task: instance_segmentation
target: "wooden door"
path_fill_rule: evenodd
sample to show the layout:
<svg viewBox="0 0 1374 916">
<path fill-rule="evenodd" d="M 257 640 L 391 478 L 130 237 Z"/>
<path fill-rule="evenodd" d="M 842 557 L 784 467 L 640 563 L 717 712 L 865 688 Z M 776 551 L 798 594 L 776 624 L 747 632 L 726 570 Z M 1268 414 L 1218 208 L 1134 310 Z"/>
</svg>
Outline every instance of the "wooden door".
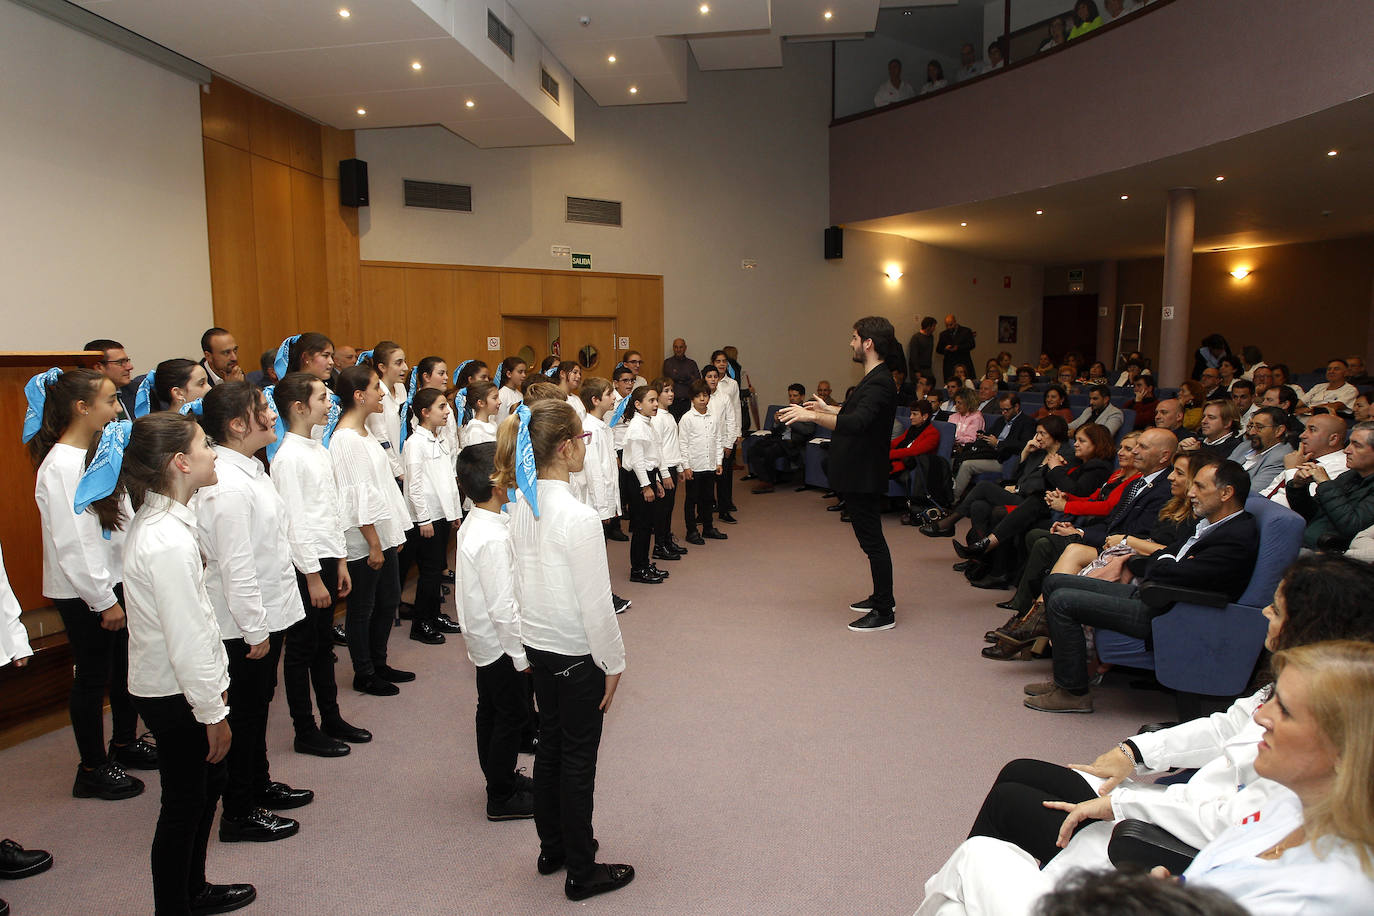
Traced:
<svg viewBox="0 0 1374 916">
<path fill-rule="evenodd" d="M 1072 295 L 1048 296 L 1043 298 L 1042 350 L 1049 352 L 1057 362 L 1062 362 L 1063 355 L 1070 351 L 1076 351 L 1084 357 L 1082 368 L 1085 373 L 1088 366 L 1099 357 L 1096 353 L 1097 329 L 1097 304 L 1098 298 L 1096 294 L 1076 294 Z"/>
<path fill-rule="evenodd" d="M 561 359 L 578 361 L 583 367 L 585 376 L 599 376 L 609 380 L 619 355 L 615 348 L 615 337 L 616 331 L 614 319 L 564 318 L 560 320 L 559 332 Z"/>
<path fill-rule="evenodd" d="M 531 372 L 537 371 L 542 360 L 549 352 L 550 341 L 549 337 L 550 323 L 547 318 L 535 318 L 504 316 L 502 320 L 502 358 L 517 356 L 527 361 Z"/>
</svg>

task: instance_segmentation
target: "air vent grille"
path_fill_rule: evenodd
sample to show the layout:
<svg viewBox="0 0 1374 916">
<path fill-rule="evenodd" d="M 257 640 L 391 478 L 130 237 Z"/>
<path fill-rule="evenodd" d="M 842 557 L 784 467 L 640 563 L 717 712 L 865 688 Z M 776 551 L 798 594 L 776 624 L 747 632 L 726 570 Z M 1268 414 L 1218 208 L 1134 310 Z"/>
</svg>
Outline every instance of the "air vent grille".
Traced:
<svg viewBox="0 0 1374 916">
<path fill-rule="evenodd" d="M 405 179 L 404 184 L 404 206 L 454 211 L 472 212 L 472 188 L 468 185 L 449 184 Z"/>
<path fill-rule="evenodd" d="M 496 45 L 509 57 L 513 60 L 513 32 L 488 9 L 488 37 Z"/>
<path fill-rule="evenodd" d="M 559 84 L 555 78 L 549 74 L 547 70 L 541 68 L 541 89 L 547 94 L 557 103 L 559 102 Z"/>
<path fill-rule="evenodd" d="M 569 196 L 567 200 L 566 221 L 618 227 L 622 226 L 622 202 L 574 197 Z"/>
</svg>

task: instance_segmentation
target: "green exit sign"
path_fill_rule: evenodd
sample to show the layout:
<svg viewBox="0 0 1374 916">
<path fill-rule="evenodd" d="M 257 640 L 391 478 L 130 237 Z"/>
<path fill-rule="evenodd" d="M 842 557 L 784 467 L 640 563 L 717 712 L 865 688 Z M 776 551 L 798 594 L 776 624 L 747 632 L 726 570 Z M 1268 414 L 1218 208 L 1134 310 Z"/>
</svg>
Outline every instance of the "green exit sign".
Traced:
<svg viewBox="0 0 1374 916">
<path fill-rule="evenodd" d="M 571 267 L 574 269 L 579 269 L 592 270 L 592 256 L 588 253 L 571 253 Z"/>
</svg>

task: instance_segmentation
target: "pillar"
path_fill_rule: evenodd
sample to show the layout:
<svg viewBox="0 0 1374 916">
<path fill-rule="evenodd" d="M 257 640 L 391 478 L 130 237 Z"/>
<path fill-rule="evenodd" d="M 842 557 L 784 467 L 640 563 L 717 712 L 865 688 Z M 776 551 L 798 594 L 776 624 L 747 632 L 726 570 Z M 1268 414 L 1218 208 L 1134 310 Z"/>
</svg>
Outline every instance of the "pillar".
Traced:
<svg viewBox="0 0 1374 916">
<path fill-rule="evenodd" d="M 1108 371 L 1108 376 L 1114 378 L 1114 374 L 1118 368 L 1115 364 L 1115 348 L 1117 325 L 1117 274 L 1118 262 L 1114 260 L 1103 261 L 1099 269 L 1099 284 L 1097 316 L 1096 358 L 1106 364 Z"/>
<path fill-rule="evenodd" d="M 1165 246 L 1159 361 L 1155 376 L 1159 385 L 1174 387 L 1187 378 L 1190 368 L 1188 356 L 1193 346 L 1189 336 L 1191 285 L 1196 201 L 1194 188 L 1174 188 L 1169 191 L 1166 213 Z"/>
</svg>

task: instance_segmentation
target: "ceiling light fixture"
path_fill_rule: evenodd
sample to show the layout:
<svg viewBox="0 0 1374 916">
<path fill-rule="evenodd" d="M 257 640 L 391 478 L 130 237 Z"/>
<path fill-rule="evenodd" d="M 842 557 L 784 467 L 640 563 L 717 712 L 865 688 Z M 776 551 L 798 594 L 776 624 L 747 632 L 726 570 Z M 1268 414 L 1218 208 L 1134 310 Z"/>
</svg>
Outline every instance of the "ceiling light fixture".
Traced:
<svg viewBox="0 0 1374 916">
<path fill-rule="evenodd" d="M 417 61 L 411 63 L 411 70 L 418 71 L 422 70 L 422 64 Z"/>
<path fill-rule="evenodd" d="M 1224 181 L 1225 180 L 1225 176 L 1220 175 L 1216 176 L 1215 181 L 1220 182 Z"/>
<path fill-rule="evenodd" d="M 357 115 L 362 116 L 366 116 L 367 112 L 365 108 L 358 108 L 356 111 Z"/>
<path fill-rule="evenodd" d="M 965 228 L 969 225 L 968 224 L 967 222 L 961 222 L 960 224 L 961 228 Z"/>
<path fill-rule="evenodd" d="M 342 8 L 338 10 L 339 17 L 346 19 L 351 16 L 351 12 L 346 8 Z"/>
<path fill-rule="evenodd" d="M 1121 194 L 1123 195 L 1120 195 L 1120 200 L 1127 200 L 1129 199 L 1129 195 L 1125 194 Z"/>
<path fill-rule="evenodd" d="M 628 88 L 630 94 L 637 94 L 638 90 L 636 86 L 632 86 Z"/>
<path fill-rule="evenodd" d="M 1038 209 L 1035 211 L 1035 215 L 1039 216 L 1044 214 L 1044 213 L 1043 209 Z"/>
<path fill-rule="evenodd" d="M 887 266 L 884 271 L 885 276 L 889 282 L 894 282 L 900 279 L 903 275 L 903 272 L 897 265 L 893 264 Z"/>
<path fill-rule="evenodd" d="M 1231 276 L 1237 280 L 1241 280 L 1247 277 L 1251 272 L 1250 268 L 1243 267 L 1239 267 L 1229 272 Z"/>
<path fill-rule="evenodd" d="M 607 57 L 608 62 L 613 64 L 616 63 L 617 59 L 616 55 L 612 54 Z"/>
<path fill-rule="evenodd" d="M 1336 157 L 1338 154 L 1338 150 L 1332 149 L 1325 154 L 1329 157 Z"/>
<path fill-rule="evenodd" d="M 833 11 L 828 10 L 823 13 L 823 18 L 828 21 L 833 18 Z"/>
<path fill-rule="evenodd" d="M 475 101 L 470 99 L 465 101 L 465 107 L 470 109 L 475 107 Z"/>
<path fill-rule="evenodd" d="M 699 8 L 700 14 L 704 15 L 709 14 L 710 8 L 708 4 L 703 3 Z"/>
</svg>

